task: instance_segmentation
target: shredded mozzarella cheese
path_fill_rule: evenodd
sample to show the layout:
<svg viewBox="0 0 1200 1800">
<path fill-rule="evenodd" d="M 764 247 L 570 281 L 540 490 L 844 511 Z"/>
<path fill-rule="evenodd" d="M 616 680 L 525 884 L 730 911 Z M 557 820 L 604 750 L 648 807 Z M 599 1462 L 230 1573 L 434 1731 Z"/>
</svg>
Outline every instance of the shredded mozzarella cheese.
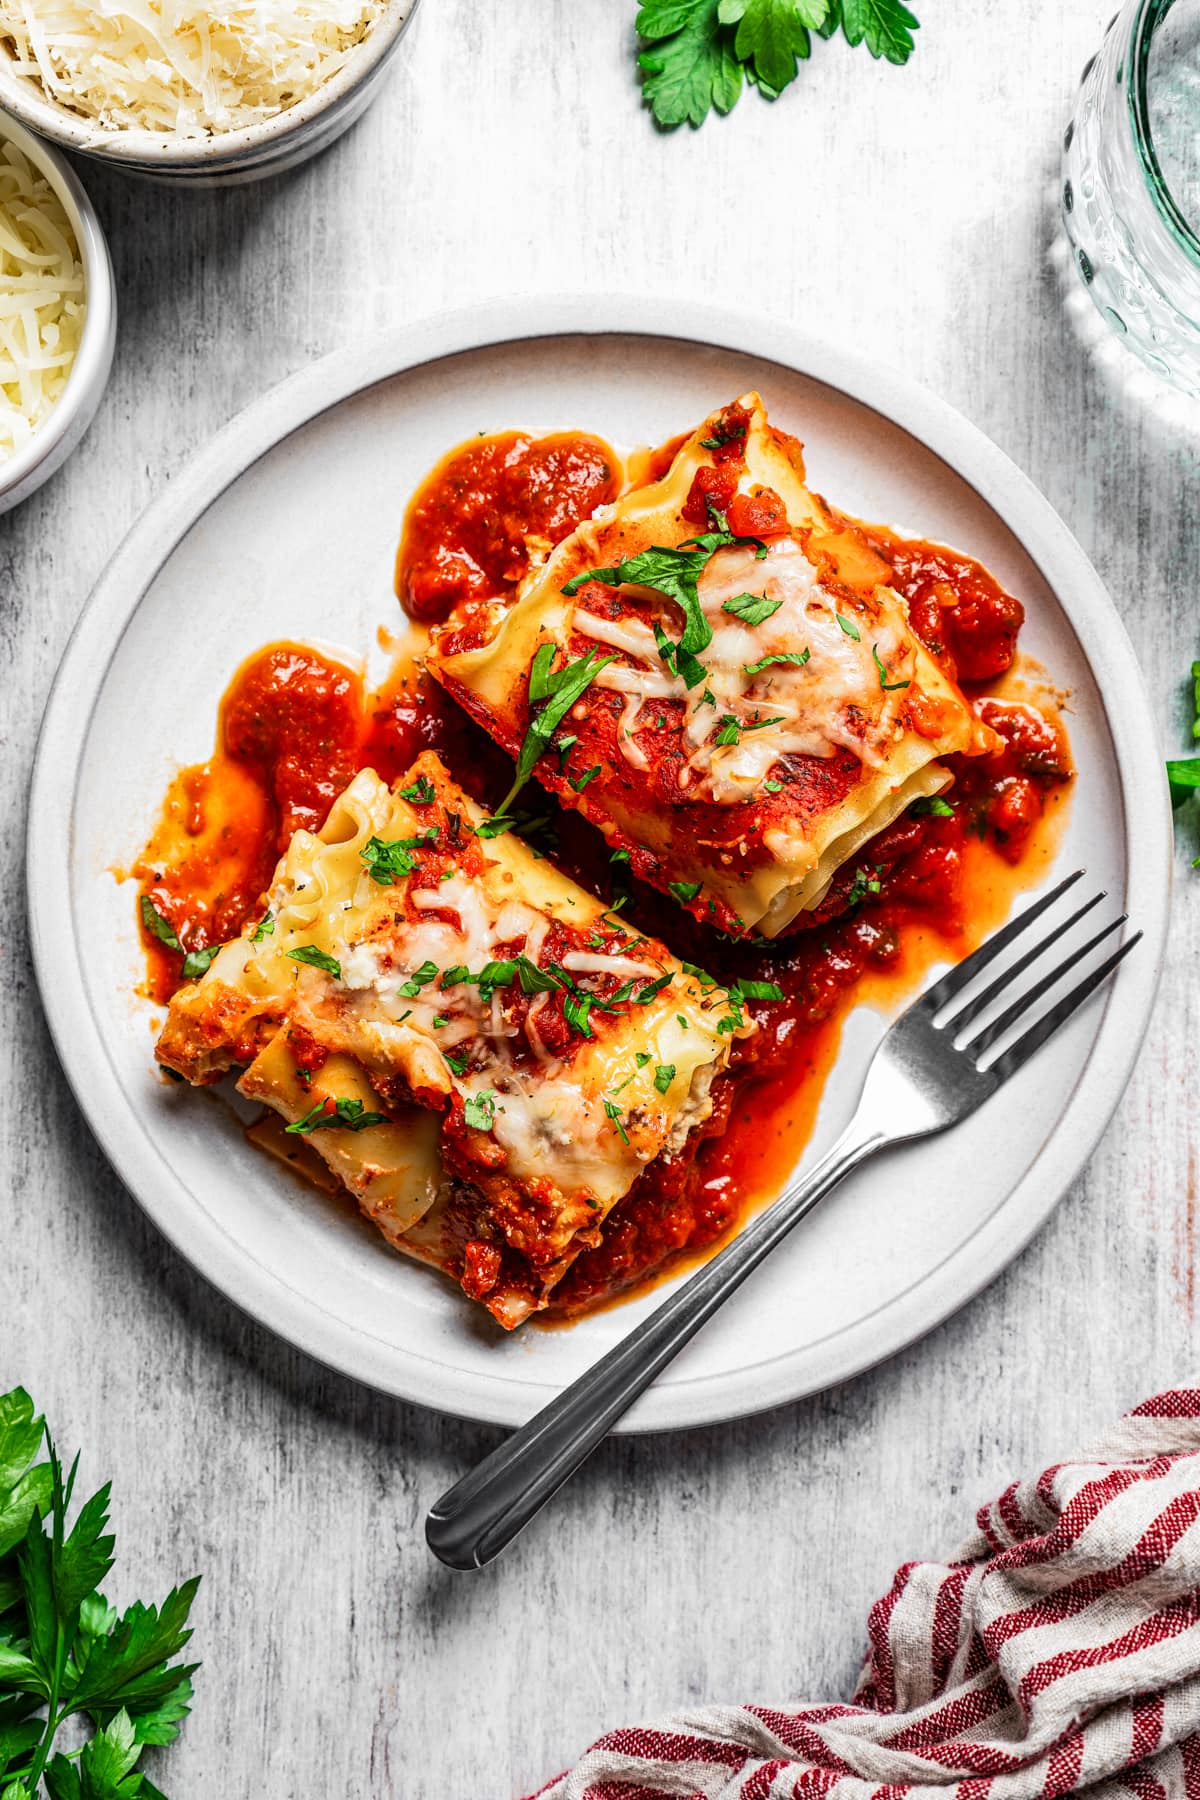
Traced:
<svg viewBox="0 0 1200 1800">
<path fill-rule="evenodd" d="M 81 340 L 86 308 L 84 276 L 77 245 L 61 201 L 45 177 L 9 142 L 0 144 L 0 463 L 22 450 L 49 415 L 64 390 Z"/>
<path fill-rule="evenodd" d="M 265 122 L 310 96 L 331 79 L 386 10 L 386 0 L 219 0 L 200 9 L 172 0 L 120 0 L 102 7 L 85 6 L 78 0 L 0 0 L 0 37 L 14 74 L 36 85 L 46 97 L 108 131 L 133 130 L 200 138 Z"/>
<path fill-rule="evenodd" d="M 637 738 L 644 704 L 669 698 L 684 702 L 683 744 L 688 754 L 679 776 L 681 792 L 729 805 L 755 795 L 779 758 L 792 753 L 827 759 L 848 748 L 868 768 L 879 767 L 896 731 L 896 721 L 913 667 L 913 644 L 891 620 L 850 634 L 838 621 L 837 603 L 822 587 L 799 542 L 785 538 L 773 541 L 764 560 L 742 546 L 718 549 L 699 578 L 698 598 L 713 635 L 701 658 L 707 678 L 691 688 L 663 666 L 650 625 L 630 616 L 607 621 L 576 607 L 572 616 L 572 629 L 638 660 L 608 664 L 595 678 L 595 685 L 627 696 L 617 733 L 620 752 L 636 768 L 649 766 Z M 725 602 L 747 592 L 774 600 L 777 609 L 760 625 L 752 629 L 724 610 Z M 759 661 L 808 651 L 804 664 Z M 875 655 L 891 673 L 892 686 L 884 688 Z M 726 720 L 733 721 L 729 744 L 716 741 Z"/>
</svg>

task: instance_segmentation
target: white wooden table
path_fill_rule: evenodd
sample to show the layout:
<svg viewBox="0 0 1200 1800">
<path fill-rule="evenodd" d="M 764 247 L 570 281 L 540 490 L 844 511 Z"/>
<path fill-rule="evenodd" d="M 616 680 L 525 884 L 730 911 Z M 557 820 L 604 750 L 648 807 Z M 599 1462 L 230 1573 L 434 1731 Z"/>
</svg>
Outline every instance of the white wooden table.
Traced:
<svg viewBox="0 0 1200 1800">
<path fill-rule="evenodd" d="M 899 364 L 964 410 L 1030 474 L 1082 539 L 1126 616 L 1162 714 L 1164 744 L 1182 748 L 1183 678 L 1200 641 L 1195 438 L 1119 393 L 1067 322 L 1051 254 L 1058 147 L 1078 73 L 1106 24 L 1113 0 L 991 0 L 965 11 L 926 0 L 918 55 L 904 72 L 827 45 L 774 108 L 749 95 L 727 121 L 662 138 L 640 109 L 632 69 L 634 0 L 426 0 L 392 82 L 364 123 L 318 162 L 271 185 L 184 197 L 83 170 L 111 236 L 122 313 L 114 379 L 90 437 L 62 474 L 0 527 L 5 1035 L 0 1387 L 24 1380 L 96 1481 L 113 1476 L 123 1600 L 199 1569 L 197 1706 L 180 1745 L 153 1771 L 177 1800 L 222 1795 L 505 1799 L 541 1784 L 604 1728 L 702 1698 L 844 1697 L 856 1674 L 866 1609 L 902 1558 L 949 1549 L 981 1500 L 1187 1369 L 1196 1309 L 1200 879 L 1181 854 L 1170 962 L 1139 1072 L 1096 1158 L 1032 1248 L 983 1297 L 907 1355 L 841 1389 L 729 1428 L 610 1443 L 504 1562 L 470 1579 L 432 1562 L 419 1530 L 425 1507 L 497 1434 L 380 1398 L 324 1371 L 245 1320 L 169 1250 L 107 1167 L 73 1104 L 46 1036 L 24 941 L 24 801 L 38 721 L 58 658 L 95 576 L 139 510 L 230 414 L 300 364 L 379 327 L 497 293 L 616 289 L 688 296 L 751 306 Z M 174 678 L 188 680 L 185 634 Z"/>
</svg>

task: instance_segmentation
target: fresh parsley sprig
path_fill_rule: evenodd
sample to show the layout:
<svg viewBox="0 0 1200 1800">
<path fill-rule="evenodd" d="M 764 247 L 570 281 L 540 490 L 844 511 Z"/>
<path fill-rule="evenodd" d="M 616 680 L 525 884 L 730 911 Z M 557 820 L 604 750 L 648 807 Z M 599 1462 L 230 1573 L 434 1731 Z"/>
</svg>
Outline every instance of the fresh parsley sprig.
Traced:
<svg viewBox="0 0 1200 1800">
<path fill-rule="evenodd" d="M 686 122 L 698 127 L 712 111 L 727 115 L 741 95 L 744 80 L 757 87 L 764 99 L 773 100 L 797 77 L 800 62 L 811 57 L 811 33 L 827 39 L 839 31 L 851 46 L 865 44 L 871 55 L 901 66 L 912 55 L 918 20 L 900 0 L 641 0 L 635 27 L 645 46 L 638 58 L 645 98 L 657 123 L 668 130 Z"/>
<path fill-rule="evenodd" d="M 48 1795 L 50 1800 L 165 1800 L 160 1791 L 137 1765 L 144 1746 L 173 1743 L 191 1706 L 193 1665 L 174 1661 L 192 1636 L 186 1622 L 198 1585 L 197 1577 L 170 1592 L 159 1608 L 135 1601 L 122 1615 L 97 1591 L 113 1566 L 114 1539 L 108 1532 L 109 1487 L 107 1483 L 70 1517 L 79 1457 L 65 1475 L 51 1435 L 26 1391 L 19 1387 L 0 1397 L 0 1795 L 6 1800 Z M 92 1733 L 80 1750 L 56 1751 L 59 1730 L 72 1718 L 87 1719 Z"/>
</svg>

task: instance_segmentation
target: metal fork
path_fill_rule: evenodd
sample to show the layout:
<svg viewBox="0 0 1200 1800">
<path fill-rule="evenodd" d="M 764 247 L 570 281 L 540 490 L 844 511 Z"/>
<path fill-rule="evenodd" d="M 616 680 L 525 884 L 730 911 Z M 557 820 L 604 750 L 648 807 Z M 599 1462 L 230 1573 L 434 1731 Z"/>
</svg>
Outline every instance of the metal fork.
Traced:
<svg viewBox="0 0 1200 1800">
<path fill-rule="evenodd" d="M 873 1055 L 854 1117 L 827 1153 L 624 1340 L 443 1495 L 427 1517 L 426 1542 L 443 1562 L 456 1569 L 482 1568 L 502 1551 L 591 1453 L 626 1410 L 765 1257 L 846 1175 L 879 1149 L 935 1134 L 971 1115 L 1013 1075 L 1104 982 L 1143 934 L 1136 931 L 1051 1004 L 1022 1034 L 989 1059 L 1020 1018 L 1127 921 L 1124 913 L 1066 954 L 1030 985 L 1018 985 L 1021 976 L 1105 898 L 1100 891 L 1042 934 L 984 987 L 969 994 L 981 973 L 1082 879 L 1080 869 L 1039 898 L 933 985 L 893 1022 Z M 1011 992 L 1015 997 L 976 1031 L 971 1028 Z"/>
</svg>

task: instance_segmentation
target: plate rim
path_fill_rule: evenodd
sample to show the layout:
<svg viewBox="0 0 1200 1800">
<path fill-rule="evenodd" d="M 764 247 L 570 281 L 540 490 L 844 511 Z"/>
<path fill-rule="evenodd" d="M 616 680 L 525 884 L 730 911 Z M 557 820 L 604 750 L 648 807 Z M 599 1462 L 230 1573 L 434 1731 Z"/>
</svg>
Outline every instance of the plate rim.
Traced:
<svg viewBox="0 0 1200 1800">
<path fill-rule="evenodd" d="M 81 751 L 106 670 L 144 596 L 187 532 L 254 463 L 289 436 L 356 395 L 435 360 L 519 342 L 579 337 L 636 336 L 754 356 L 840 392 L 921 443 L 979 495 L 1034 561 L 1075 631 L 1105 707 L 1123 805 L 1126 908 L 1144 935 L 1144 953 L 1120 970 L 1105 997 L 1097 1031 L 1066 1105 L 1022 1178 L 975 1234 L 882 1308 L 821 1340 L 753 1368 L 652 1388 L 615 1429 L 633 1433 L 688 1428 L 752 1415 L 852 1378 L 913 1344 L 977 1296 L 1028 1245 L 1092 1154 L 1127 1085 L 1153 1010 L 1169 921 L 1172 839 L 1165 782 L 1157 804 L 1128 805 L 1133 770 L 1160 760 L 1154 712 L 1131 642 L 1104 584 L 1064 521 L 1019 467 L 965 416 L 905 374 L 765 315 L 673 301 L 666 324 L 661 303 L 645 296 L 575 295 L 496 300 L 413 322 L 309 363 L 261 395 L 194 451 L 134 522 L 98 578 L 64 649 L 43 713 L 31 778 L 26 843 L 27 904 L 32 956 L 43 1008 L 60 1063 L 86 1122 L 119 1178 L 174 1248 L 242 1311 L 306 1354 L 369 1387 L 455 1416 L 502 1425 L 518 1424 L 548 1398 L 544 1384 L 500 1374 L 463 1376 L 409 1350 L 399 1353 L 400 1368 L 378 1366 L 379 1340 L 344 1319 L 335 1320 L 250 1256 L 206 1213 L 197 1214 L 184 1183 L 164 1189 L 155 1146 L 121 1134 L 120 1112 L 138 1116 L 109 1059 L 101 1032 L 77 1003 L 79 956 L 68 884 L 61 879 L 64 840 L 74 855 L 74 798 Z M 1106 703 L 1115 690 L 1123 695 L 1119 714 Z"/>
</svg>

